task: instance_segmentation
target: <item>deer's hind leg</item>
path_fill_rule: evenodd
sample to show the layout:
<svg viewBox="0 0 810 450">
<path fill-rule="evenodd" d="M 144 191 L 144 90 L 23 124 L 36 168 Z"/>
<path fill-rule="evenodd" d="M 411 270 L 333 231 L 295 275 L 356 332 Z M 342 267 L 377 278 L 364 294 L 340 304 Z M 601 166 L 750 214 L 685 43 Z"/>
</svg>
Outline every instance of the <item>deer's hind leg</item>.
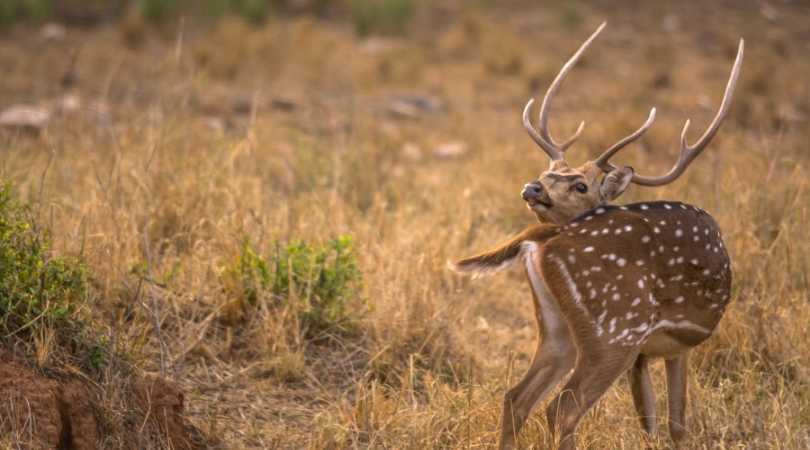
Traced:
<svg viewBox="0 0 810 450">
<path fill-rule="evenodd" d="M 636 359 L 628 374 L 628 378 L 635 407 L 642 427 L 649 434 L 654 434 L 657 430 L 655 403 L 655 393 L 652 386 L 648 365 L 650 358 L 640 353 Z"/>
<path fill-rule="evenodd" d="M 687 433 L 686 426 L 687 381 L 687 369 L 688 353 L 684 353 L 674 358 L 665 360 L 668 396 L 668 422 L 670 434 L 673 440 L 676 444 L 683 440 Z"/>
</svg>

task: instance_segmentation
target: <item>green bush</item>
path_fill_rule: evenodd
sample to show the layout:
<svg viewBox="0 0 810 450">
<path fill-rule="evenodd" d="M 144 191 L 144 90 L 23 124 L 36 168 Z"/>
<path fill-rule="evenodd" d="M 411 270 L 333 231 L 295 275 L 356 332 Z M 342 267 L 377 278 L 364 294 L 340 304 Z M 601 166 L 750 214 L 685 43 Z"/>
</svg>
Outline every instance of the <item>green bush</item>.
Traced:
<svg viewBox="0 0 810 450">
<path fill-rule="evenodd" d="M 159 22 L 174 17 L 182 13 L 197 13 L 212 19 L 216 19 L 227 14 L 237 15 L 250 22 L 258 23 L 265 19 L 271 10 L 271 1 L 267 0 L 204 0 L 196 2 L 192 0 L 140 0 L 140 13 L 145 19 L 155 22 Z"/>
<path fill-rule="evenodd" d="M 51 13 L 52 7 L 51 0 L 2 0 L 0 3 L 0 27 L 7 26 L 19 21 L 30 20 L 42 20 L 48 17 Z"/>
<path fill-rule="evenodd" d="M 87 368 L 98 368 L 104 363 L 105 346 L 90 336 L 78 315 L 82 305 L 86 304 L 88 296 L 87 270 L 82 262 L 73 258 L 53 256 L 49 249 L 50 242 L 46 231 L 36 227 L 30 209 L 18 201 L 9 184 L 0 186 L 0 343 L 9 346 L 31 350 L 33 337 L 48 329 L 54 333 L 56 345 L 65 349 L 70 356 Z"/>
<path fill-rule="evenodd" d="M 180 0 L 140 0 L 139 5 L 141 15 L 146 19 L 153 21 L 161 21 L 173 16 L 177 13 L 180 7 Z"/>
<path fill-rule="evenodd" d="M 351 14 L 356 33 L 362 37 L 372 33 L 389 34 L 402 33 L 414 14 L 416 8 L 415 0 L 351 0 Z"/>
<path fill-rule="evenodd" d="M 243 244 L 239 258 L 223 272 L 228 285 L 236 284 L 246 305 L 256 305 L 262 295 L 267 293 L 277 306 L 294 304 L 300 314 L 301 324 L 306 335 L 315 336 L 322 331 L 337 332 L 350 332 L 354 327 L 359 299 L 360 275 L 350 236 L 340 236 L 321 245 L 313 245 L 299 241 L 283 244 L 276 241 L 273 252 L 265 257 L 261 257 L 249 240 Z"/>
</svg>

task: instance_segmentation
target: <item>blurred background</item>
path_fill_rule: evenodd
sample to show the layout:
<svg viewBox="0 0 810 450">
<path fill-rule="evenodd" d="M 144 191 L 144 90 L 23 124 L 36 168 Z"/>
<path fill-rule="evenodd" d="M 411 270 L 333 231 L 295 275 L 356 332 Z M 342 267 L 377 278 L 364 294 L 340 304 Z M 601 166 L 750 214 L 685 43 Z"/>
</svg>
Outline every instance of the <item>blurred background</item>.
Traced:
<svg viewBox="0 0 810 450">
<path fill-rule="evenodd" d="M 582 119 L 588 123 L 581 139 L 567 155 L 577 165 L 639 127 L 653 105 L 659 113 L 651 130 L 616 159 L 644 174 L 661 174 L 675 162 L 683 122 L 691 117 L 690 143 L 701 134 L 717 110 L 741 36 L 746 40 L 745 60 L 731 113 L 711 145 L 676 183 L 655 189 L 634 186 L 619 200 L 670 199 L 693 203 L 709 211 L 721 225 L 734 265 L 734 300 L 716 334 L 692 356 L 689 448 L 807 448 L 810 444 L 809 338 L 810 204 L 807 179 L 810 97 L 810 3 L 803 1 L 610 1 L 446 0 L 1 0 L 0 17 L 0 177 L 30 212 L 30 223 L 50 241 L 43 260 L 70 258 L 82 267 L 81 295 L 61 294 L 52 301 L 69 303 L 68 323 L 83 323 L 100 337 L 101 360 L 57 339 L 66 314 L 45 306 L 22 332 L 2 342 L 46 376 L 73 367 L 90 381 L 95 416 L 118 418 L 97 423 L 105 447 L 128 448 L 130 408 L 120 387 L 129 373 L 158 374 L 183 390 L 182 412 L 203 448 L 488 448 L 496 445 L 503 393 L 519 379 L 532 357 L 537 337 L 528 289 L 519 270 L 475 281 L 448 274 L 444 262 L 488 248 L 534 222 L 519 196 L 522 185 L 547 168 L 547 158 L 527 137 L 519 118 L 528 98 L 540 99 L 562 65 L 603 20 L 609 24 L 565 82 L 553 106 L 549 127 L 556 136 L 568 136 Z M 620 381 L 581 422 L 578 440 L 583 449 L 671 448 L 666 432 L 649 439 L 641 433 L 625 383 Z M 542 414 L 535 414 L 520 438 L 526 449 L 551 445 Z M 661 425 L 666 407 L 661 367 L 654 374 Z M 139 441 L 136 447 L 168 448 L 174 440 Z M 26 433 L 16 433 L 3 444 L 17 449 Z"/>
</svg>

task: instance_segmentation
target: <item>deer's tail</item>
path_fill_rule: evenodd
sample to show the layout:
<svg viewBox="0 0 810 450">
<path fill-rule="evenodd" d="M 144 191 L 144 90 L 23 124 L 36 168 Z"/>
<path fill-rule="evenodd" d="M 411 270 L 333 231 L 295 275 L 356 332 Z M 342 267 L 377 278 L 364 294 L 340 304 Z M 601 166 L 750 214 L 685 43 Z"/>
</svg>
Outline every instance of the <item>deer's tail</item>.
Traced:
<svg viewBox="0 0 810 450">
<path fill-rule="evenodd" d="M 526 229 L 508 241 L 491 250 L 447 264 L 450 269 L 459 273 L 470 274 L 474 277 L 478 277 L 492 274 L 507 268 L 521 259 L 526 243 L 533 243 L 540 244 L 555 236 L 559 233 L 559 227 L 545 224 L 538 224 Z"/>
</svg>

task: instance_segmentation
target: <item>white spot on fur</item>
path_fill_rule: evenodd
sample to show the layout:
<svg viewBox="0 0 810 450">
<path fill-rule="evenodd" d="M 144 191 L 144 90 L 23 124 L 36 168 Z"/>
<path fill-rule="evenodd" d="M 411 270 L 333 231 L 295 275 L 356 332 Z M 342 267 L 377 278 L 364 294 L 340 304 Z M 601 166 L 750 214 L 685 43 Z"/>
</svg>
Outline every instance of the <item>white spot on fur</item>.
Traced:
<svg viewBox="0 0 810 450">
<path fill-rule="evenodd" d="M 630 331 L 630 329 L 624 329 L 620 334 L 609 341 L 610 344 L 614 343 L 626 337 Z"/>
<path fill-rule="evenodd" d="M 597 319 L 597 323 L 600 325 L 602 324 L 606 316 L 607 312 L 607 310 L 603 310 L 603 312 L 599 315 Z"/>
</svg>

